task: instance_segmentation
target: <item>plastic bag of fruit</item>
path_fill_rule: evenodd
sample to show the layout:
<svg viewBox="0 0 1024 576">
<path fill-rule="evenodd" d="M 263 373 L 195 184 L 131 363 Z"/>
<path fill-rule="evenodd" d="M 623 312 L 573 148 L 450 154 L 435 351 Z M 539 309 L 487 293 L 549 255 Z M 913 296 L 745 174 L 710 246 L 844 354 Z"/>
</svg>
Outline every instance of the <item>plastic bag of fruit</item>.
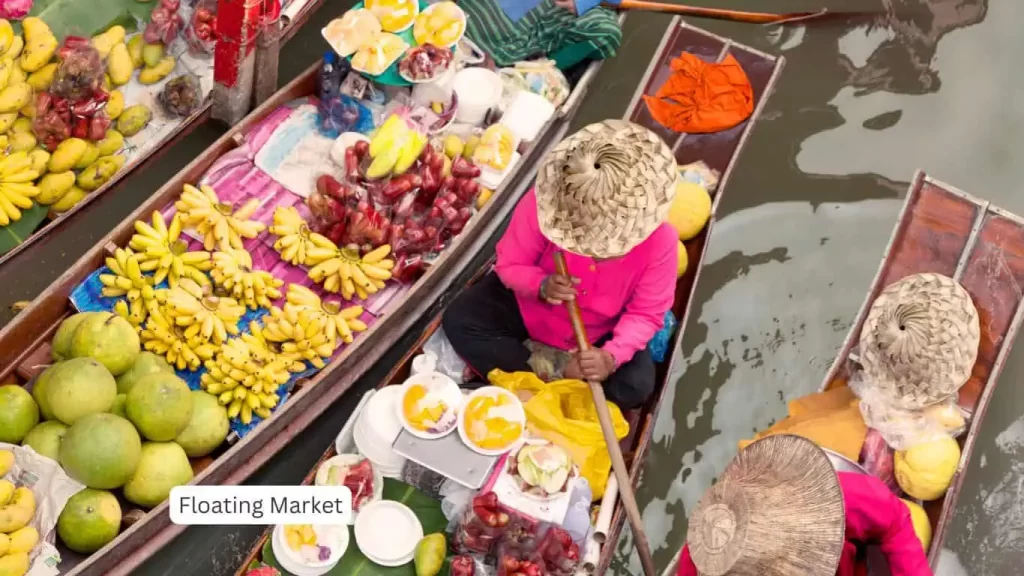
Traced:
<svg viewBox="0 0 1024 576">
<path fill-rule="evenodd" d="M 345 230 L 350 211 L 355 209 L 360 201 L 364 201 L 367 197 L 367 191 L 357 184 L 347 181 L 339 180 L 330 174 L 322 174 L 317 178 L 315 191 L 308 196 L 306 201 L 312 216 L 309 226 L 314 231 L 327 237 L 337 244 L 343 244 L 345 239 Z"/>
<path fill-rule="evenodd" d="M 153 44 L 161 43 L 165 46 L 171 45 L 175 40 L 184 27 L 184 19 L 181 14 L 181 0 L 159 0 L 151 12 L 149 21 L 143 33 L 143 37 L 146 43 Z"/>
<path fill-rule="evenodd" d="M 489 573 L 486 568 L 486 565 L 477 557 L 466 555 L 460 555 L 451 558 L 449 572 L 449 576 L 483 576 Z"/>
<path fill-rule="evenodd" d="M 217 35 L 217 0 L 199 0 L 193 8 L 184 33 L 184 37 L 192 54 L 212 54 L 216 45 Z"/>
<path fill-rule="evenodd" d="M 570 534 L 559 526 L 553 524 L 545 523 L 541 530 L 541 540 L 536 550 L 543 561 L 546 573 L 551 576 L 571 576 L 576 573 L 581 557 L 581 552 L 578 544 L 574 542 Z"/>
<path fill-rule="evenodd" d="M 505 533 L 511 520 L 511 516 L 506 508 L 501 505 L 495 493 L 487 492 L 478 495 L 473 498 L 470 506 L 466 508 L 456 520 L 452 530 L 451 547 L 456 554 L 485 555 L 490 553 Z"/>
<path fill-rule="evenodd" d="M 547 576 L 544 561 L 537 552 L 530 552 L 503 543 L 497 547 L 495 554 L 497 561 L 497 576 Z"/>
<path fill-rule="evenodd" d="M 102 92 L 102 83 L 105 70 L 101 55 L 90 43 L 89 38 L 78 36 L 67 36 L 57 52 L 60 63 L 54 74 L 53 80 L 48 90 L 53 96 L 74 101 L 79 101 L 93 97 L 98 93 Z"/>
<path fill-rule="evenodd" d="M 321 98 L 318 104 L 318 129 L 323 136 L 334 138 L 345 132 L 356 132 L 368 134 L 377 126 L 381 111 L 380 107 L 338 92 L 333 97 Z"/>
</svg>

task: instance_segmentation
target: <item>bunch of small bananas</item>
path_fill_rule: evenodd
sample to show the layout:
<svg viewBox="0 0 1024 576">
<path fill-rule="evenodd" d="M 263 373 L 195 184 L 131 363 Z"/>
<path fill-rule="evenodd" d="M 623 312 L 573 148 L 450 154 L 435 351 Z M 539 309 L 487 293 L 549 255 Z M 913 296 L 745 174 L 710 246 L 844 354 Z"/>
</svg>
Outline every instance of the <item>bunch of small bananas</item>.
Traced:
<svg viewBox="0 0 1024 576">
<path fill-rule="evenodd" d="M 187 278 L 201 285 L 209 285 L 210 281 L 204 273 L 212 267 L 210 253 L 205 251 L 188 251 L 188 244 L 180 238 L 182 222 L 179 214 L 175 214 L 168 227 L 163 216 L 158 211 L 154 211 L 151 218 L 152 226 L 140 220 L 135 222 L 135 232 L 128 245 L 139 254 L 141 271 L 154 273 L 153 284 L 158 285 L 166 278 L 171 287 L 176 287 L 181 280 Z"/>
<path fill-rule="evenodd" d="M 202 236 L 205 249 L 209 251 L 216 247 L 223 251 L 233 248 L 243 249 L 243 238 L 252 239 L 265 229 L 265 225 L 249 219 L 259 206 L 259 200 L 251 199 L 235 211 L 231 204 L 221 202 L 213 188 L 202 184 L 199 189 L 186 183 L 180 198 L 175 205 L 186 226 L 193 228 Z"/>
<path fill-rule="evenodd" d="M 215 285 L 254 311 L 260 307 L 270 308 L 272 300 L 280 298 L 282 294 L 279 288 L 283 285 L 283 281 L 275 277 L 268 271 L 254 269 L 251 254 L 244 249 L 231 249 L 213 253 L 213 267 L 210 274 Z"/>
<path fill-rule="evenodd" d="M 338 301 L 324 301 L 316 294 L 306 287 L 296 284 L 289 284 L 286 299 L 285 309 L 292 307 L 299 309 L 307 309 L 318 311 L 326 317 L 325 327 L 326 333 L 329 340 L 339 340 L 345 343 L 352 343 L 354 337 L 353 332 L 360 332 L 366 330 L 367 326 L 358 317 L 364 312 L 361 306 L 351 306 L 343 309 Z"/>
<path fill-rule="evenodd" d="M 326 366 L 324 360 L 330 358 L 338 344 L 336 338 L 328 337 L 326 329 L 327 317 L 319 311 L 308 308 L 286 306 L 285 309 L 274 307 L 270 309 L 270 316 L 263 319 L 264 325 L 261 334 L 266 341 L 278 347 L 283 357 L 293 361 L 307 361 L 320 370 Z"/>
<path fill-rule="evenodd" d="M 111 274 L 100 274 L 99 279 L 104 286 L 101 293 L 106 297 L 116 297 L 125 296 L 127 300 L 120 300 L 115 304 L 114 312 L 138 328 L 143 324 L 151 311 L 157 308 L 166 291 L 154 289 L 152 278 L 143 274 L 139 263 L 140 255 L 135 253 L 129 248 L 116 248 L 114 255 L 106 258 L 105 263 Z"/>
<path fill-rule="evenodd" d="M 165 307 L 169 318 L 173 320 L 175 325 L 184 329 L 183 335 L 192 348 L 207 342 L 219 345 L 227 341 L 229 335 L 239 334 L 238 322 L 245 312 L 245 308 L 234 299 L 229 297 L 220 297 L 213 295 L 210 286 L 202 286 L 188 279 L 184 279 L 175 287 L 170 289 L 167 294 Z"/>
<path fill-rule="evenodd" d="M 184 330 L 176 326 L 163 312 L 163 307 L 159 307 L 150 313 L 145 323 L 145 328 L 140 331 L 141 347 L 145 350 L 164 355 L 168 363 L 180 370 L 188 369 L 194 371 L 199 369 L 205 361 L 214 357 L 217 347 L 207 342 L 201 343 L 191 342 L 184 336 Z"/>
<path fill-rule="evenodd" d="M 344 299 L 349 300 L 354 296 L 364 300 L 371 294 L 375 294 L 385 286 L 385 281 L 391 278 L 394 261 L 386 258 L 391 249 L 390 245 L 383 245 L 373 250 L 360 258 L 358 250 L 352 247 L 337 249 L 329 254 L 324 254 L 318 251 L 314 254 L 307 253 L 307 265 L 312 266 L 307 275 L 315 282 L 322 283 L 327 291 L 341 294 Z"/>
<path fill-rule="evenodd" d="M 34 203 L 32 199 L 38 195 L 40 191 L 33 183 L 39 176 L 39 172 L 32 169 L 32 160 L 25 151 L 18 151 L 0 158 L 0 227 L 20 220 L 22 216 L 22 211 L 32 207 Z"/>
<path fill-rule="evenodd" d="M 279 237 L 274 244 L 274 249 L 280 253 L 282 260 L 297 266 L 306 264 L 306 256 L 311 250 L 315 252 L 319 249 L 336 250 L 334 243 L 323 235 L 310 231 L 306 222 L 294 207 L 283 208 L 279 207 L 274 211 L 273 225 L 268 229 L 271 233 Z"/>
<path fill-rule="evenodd" d="M 254 413 L 263 418 L 268 418 L 280 399 L 276 392 L 281 385 L 286 383 L 291 377 L 289 370 L 291 362 L 267 350 L 254 349 L 243 339 L 232 339 L 223 346 L 215 358 L 204 362 L 208 371 L 201 376 L 201 385 L 209 393 L 218 397 L 219 402 L 227 408 L 229 418 L 239 418 L 243 424 L 249 424 Z"/>
</svg>

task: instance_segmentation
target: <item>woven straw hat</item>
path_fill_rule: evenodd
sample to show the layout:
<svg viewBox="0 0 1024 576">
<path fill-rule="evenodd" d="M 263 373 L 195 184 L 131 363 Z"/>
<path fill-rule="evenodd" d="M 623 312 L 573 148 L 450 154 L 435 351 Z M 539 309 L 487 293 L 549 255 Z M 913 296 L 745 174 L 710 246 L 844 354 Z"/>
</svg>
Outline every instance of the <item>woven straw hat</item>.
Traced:
<svg viewBox="0 0 1024 576">
<path fill-rule="evenodd" d="M 687 539 L 692 560 L 702 576 L 835 576 L 841 554 L 845 531 L 845 513 L 842 494 L 836 473 L 826 454 L 811 441 L 797 436 L 781 434 L 766 437 L 747 446 L 729 465 L 715 484 L 704 495 L 690 518 Z"/>
<path fill-rule="evenodd" d="M 860 336 L 860 362 L 864 372 L 864 384 L 885 393 L 897 407 L 913 410 L 947 399 L 968 381 L 976 360 L 980 339 L 979 315 L 967 291 L 956 280 L 940 274 L 923 273 L 906 277 L 886 287 L 874 301 L 865 321 Z"/>
<path fill-rule="evenodd" d="M 536 194 L 541 232 L 554 244 L 567 251 L 596 258 L 612 258 L 624 255 L 647 238 L 664 222 L 675 194 L 677 175 L 677 164 L 671 149 L 660 137 L 644 127 L 622 120 L 606 120 L 585 127 L 559 143 L 542 161 L 537 177 Z"/>
</svg>

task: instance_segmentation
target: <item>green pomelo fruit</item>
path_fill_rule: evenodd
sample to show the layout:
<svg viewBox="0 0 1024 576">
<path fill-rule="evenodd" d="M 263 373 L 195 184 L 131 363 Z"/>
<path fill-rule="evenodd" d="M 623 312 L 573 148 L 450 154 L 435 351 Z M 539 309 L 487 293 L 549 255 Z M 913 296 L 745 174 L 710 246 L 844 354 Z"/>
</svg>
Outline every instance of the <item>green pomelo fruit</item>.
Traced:
<svg viewBox="0 0 1024 576">
<path fill-rule="evenodd" d="M 58 421 L 47 421 L 40 423 L 30 430 L 23 440 L 21 445 L 30 447 L 35 451 L 44 456 L 57 461 L 59 457 L 59 451 L 62 439 L 68 430 L 68 426 Z"/>
<path fill-rule="evenodd" d="M 128 420 L 109 413 L 98 413 L 85 416 L 71 426 L 62 440 L 59 455 L 59 461 L 69 475 L 91 488 L 104 489 L 118 488 L 128 481 L 140 460 L 142 443 L 137 431 Z"/>
<path fill-rule="evenodd" d="M 158 442 L 172 441 L 189 425 L 193 409 L 193 400 L 190 390 L 185 382 L 172 373 L 158 372 L 147 376 L 138 380 L 127 395 L 126 402 L 127 417 L 147 440 Z"/>
<path fill-rule="evenodd" d="M 44 420 L 51 420 L 55 418 L 47 397 L 49 380 L 61 364 L 57 363 L 50 366 L 37 376 L 32 385 L 31 393 L 39 408 L 41 415 Z"/>
<path fill-rule="evenodd" d="M 82 357 L 69 360 L 58 364 L 45 385 L 46 400 L 55 418 L 70 426 L 81 418 L 90 414 L 105 412 L 109 411 L 117 394 L 116 383 L 113 377 L 100 362 L 92 358 Z"/>
<path fill-rule="evenodd" d="M 114 404 L 112 406 L 109 412 L 113 414 L 117 415 L 123 418 L 127 418 L 126 407 L 126 394 L 118 394 L 115 398 Z"/>
<path fill-rule="evenodd" d="M 174 373 L 173 369 L 162 356 L 149 352 L 144 351 L 137 356 L 131 368 L 116 378 L 118 393 L 125 394 L 129 391 L 136 381 L 150 374 L 158 372 L 167 372 Z"/>
<path fill-rule="evenodd" d="M 30 393 L 20 386 L 16 385 L 5 385 L 0 387 L 0 442 L 15 444 L 20 443 L 32 428 L 38 424 L 40 417 L 39 410 Z"/>
<path fill-rule="evenodd" d="M 136 331 L 127 320 L 110 313 L 103 313 L 85 319 L 77 327 L 72 335 L 70 352 L 72 357 L 91 357 L 102 363 L 112 375 L 117 376 L 130 369 L 140 351 L 140 339 Z"/>
<path fill-rule="evenodd" d="M 67 502 L 59 517 L 57 524 L 58 535 L 70 550 L 83 554 L 89 554 L 103 547 L 117 536 L 120 528 L 122 514 L 120 505 L 116 497 L 108 491 L 86 488 L 73 495 Z"/>
<path fill-rule="evenodd" d="M 210 453 L 222 444 L 229 432 L 229 421 L 226 408 L 220 404 L 216 397 L 204 391 L 198 390 L 191 392 L 193 400 L 193 410 L 189 425 L 175 439 L 189 457 L 196 458 L 204 456 Z"/>
<path fill-rule="evenodd" d="M 147 442 L 142 447 L 142 455 L 136 470 L 124 487 L 124 494 L 127 500 L 137 505 L 149 508 L 155 507 L 168 498 L 172 487 L 188 484 L 193 478 L 193 471 L 187 455 L 176 442 Z"/>
<path fill-rule="evenodd" d="M 69 317 L 62 322 L 58 328 L 51 342 L 51 357 L 57 362 L 69 359 L 71 356 L 71 341 L 73 334 L 81 322 L 93 316 L 101 315 L 105 314 L 101 312 L 87 312 L 75 314 Z"/>
</svg>

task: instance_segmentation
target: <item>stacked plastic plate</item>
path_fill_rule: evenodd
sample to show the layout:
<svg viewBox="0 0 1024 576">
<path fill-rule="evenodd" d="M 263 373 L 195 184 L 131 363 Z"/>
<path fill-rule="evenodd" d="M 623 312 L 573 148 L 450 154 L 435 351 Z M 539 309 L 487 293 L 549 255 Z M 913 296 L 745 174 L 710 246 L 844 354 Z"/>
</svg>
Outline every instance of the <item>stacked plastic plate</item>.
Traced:
<svg viewBox="0 0 1024 576">
<path fill-rule="evenodd" d="M 396 404 L 400 401 L 401 386 L 387 386 L 375 392 L 359 415 L 353 431 L 354 442 L 359 453 L 368 458 L 383 477 L 400 478 L 406 459 L 395 452 L 392 447 L 402 429 L 402 425 L 397 416 Z"/>
<path fill-rule="evenodd" d="M 375 564 L 388 567 L 402 566 L 413 561 L 417 544 L 424 536 L 422 525 L 411 509 L 398 502 L 382 500 L 366 506 L 355 521 L 354 532 L 356 543 L 362 553 Z"/>
</svg>

